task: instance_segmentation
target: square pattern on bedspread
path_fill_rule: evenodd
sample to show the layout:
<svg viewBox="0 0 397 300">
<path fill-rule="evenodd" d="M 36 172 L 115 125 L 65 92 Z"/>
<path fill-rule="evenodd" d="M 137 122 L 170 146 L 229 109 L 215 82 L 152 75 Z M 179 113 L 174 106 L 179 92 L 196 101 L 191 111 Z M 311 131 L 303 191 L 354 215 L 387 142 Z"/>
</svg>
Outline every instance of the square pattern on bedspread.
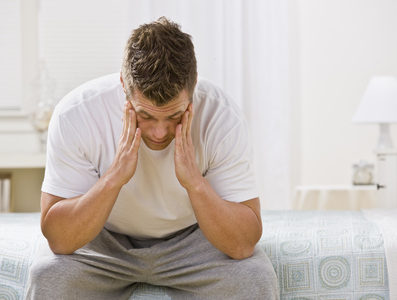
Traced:
<svg viewBox="0 0 397 300">
<path fill-rule="evenodd" d="M 23 299 L 24 293 L 26 287 L 29 267 L 31 265 L 33 257 L 39 243 L 42 238 L 40 231 L 39 222 L 40 217 L 39 213 L 13 213 L 11 214 L 0 214 L 0 299 L 14 300 L 15 299 Z"/>
<path fill-rule="evenodd" d="M 383 239 L 377 227 L 366 219 L 360 211 L 269 211 L 262 213 L 263 223 L 263 234 L 260 244 L 267 253 L 273 264 L 279 280 L 281 299 L 312 299 L 365 300 L 389 299 L 387 275 L 387 268 L 383 243 Z"/>
<path fill-rule="evenodd" d="M 377 227 L 372 223 L 365 219 L 361 212 L 351 211 L 262 211 L 263 225 L 263 234 L 259 245 L 264 248 L 272 262 L 279 279 L 281 299 L 290 300 L 316 299 L 321 300 L 368 300 L 389 299 L 387 269 L 383 244 L 383 239 Z M 19 214 L 0 214 L 0 299 L 23 299 L 27 282 L 28 270 L 39 242 L 43 240 L 39 225 L 39 214 Z M 144 284 L 139 284 L 130 299 L 169 299 L 165 289 L 161 287 L 155 287 Z"/>
</svg>

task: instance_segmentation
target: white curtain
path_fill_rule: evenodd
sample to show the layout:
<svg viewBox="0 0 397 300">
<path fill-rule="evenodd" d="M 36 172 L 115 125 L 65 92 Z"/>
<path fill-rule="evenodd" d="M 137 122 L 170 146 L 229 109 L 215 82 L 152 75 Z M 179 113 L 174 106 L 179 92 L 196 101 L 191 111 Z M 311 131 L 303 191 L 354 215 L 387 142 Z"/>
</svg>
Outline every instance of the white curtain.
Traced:
<svg viewBox="0 0 397 300">
<path fill-rule="evenodd" d="M 223 88 L 238 104 L 246 114 L 254 144 L 258 183 L 263 209 L 282 209 L 289 208 L 291 186 L 290 153 L 290 104 L 288 76 L 288 0 L 189 0 L 145 0 L 119 0 L 111 3 L 105 0 L 66 1 L 62 0 L 41 0 L 39 19 L 40 44 L 39 46 L 40 58 L 57 85 L 56 93 L 58 98 L 82 82 L 103 74 L 119 71 L 123 47 L 131 30 L 143 23 L 152 21 L 163 15 L 182 25 L 182 30 L 192 35 L 198 61 L 199 76 L 207 78 Z"/>
<path fill-rule="evenodd" d="M 288 6 L 286 0 L 266 0 L 268 1 L 245 2 L 245 16 L 243 25 L 245 36 L 243 43 L 243 89 L 244 109 L 249 120 L 254 141 L 255 157 L 257 164 L 257 174 L 263 207 L 270 209 L 286 209 L 291 207 L 292 189 L 293 184 L 292 179 L 291 144 L 291 107 L 289 89 L 288 27 Z"/>
<path fill-rule="evenodd" d="M 15 110 L 20 108 L 21 102 L 21 87 L 22 89 L 21 80 L 21 35 L 21 31 L 20 0 L 4 0 L 0 2 L 0 67 L 0 110 Z"/>
</svg>

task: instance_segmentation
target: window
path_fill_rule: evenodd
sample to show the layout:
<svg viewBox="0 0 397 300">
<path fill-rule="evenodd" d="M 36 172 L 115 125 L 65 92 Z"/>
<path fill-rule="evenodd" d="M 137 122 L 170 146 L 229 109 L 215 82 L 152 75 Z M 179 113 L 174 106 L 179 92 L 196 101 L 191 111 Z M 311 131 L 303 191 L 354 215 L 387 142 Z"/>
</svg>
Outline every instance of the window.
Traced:
<svg viewBox="0 0 397 300">
<path fill-rule="evenodd" d="M 19 109 L 21 105 L 22 85 L 21 73 L 22 75 L 21 64 L 21 24 L 20 1 L 16 0 L 2 0 L 0 3 L 0 82 L 0 110 L 10 110 Z"/>
</svg>

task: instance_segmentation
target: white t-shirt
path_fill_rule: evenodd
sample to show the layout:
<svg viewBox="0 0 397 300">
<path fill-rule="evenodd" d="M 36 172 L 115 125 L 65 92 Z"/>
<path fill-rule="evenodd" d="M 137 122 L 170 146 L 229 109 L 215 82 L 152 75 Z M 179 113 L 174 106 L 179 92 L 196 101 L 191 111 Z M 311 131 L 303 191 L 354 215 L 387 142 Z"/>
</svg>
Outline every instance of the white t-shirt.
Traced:
<svg viewBox="0 0 397 300">
<path fill-rule="evenodd" d="M 112 164 L 122 130 L 122 120 L 125 97 L 119 78 L 119 74 L 112 74 L 88 82 L 77 88 L 64 97 L 56 107 L 49 126 L 47 152 L 47 161 L 42 191 L 60 197 L 69 198 L 84 194 L 93 186 Z M 207 81 L 201 79 L 197 84 L 193 97 L 194 116 L 191 130 L 196 156 L 196 161 L 201 172 L 221 198 L 228 201 L 239 202 L 258 197 L 251 159 L 252 155 L 245 121 L 237 106 L 218 88 Z M 107 229 L 139 238 L 155 238 L 164 237 L 197 222 L 187 193 L 176 178 L 174 163 L 174 140 L 165 149 L 157 151 L 149 149 L 141 139 L 141 145 L 139 149 L 137 169 L 133 177 L 121 190 L 105 226 Z"/>
</svg>

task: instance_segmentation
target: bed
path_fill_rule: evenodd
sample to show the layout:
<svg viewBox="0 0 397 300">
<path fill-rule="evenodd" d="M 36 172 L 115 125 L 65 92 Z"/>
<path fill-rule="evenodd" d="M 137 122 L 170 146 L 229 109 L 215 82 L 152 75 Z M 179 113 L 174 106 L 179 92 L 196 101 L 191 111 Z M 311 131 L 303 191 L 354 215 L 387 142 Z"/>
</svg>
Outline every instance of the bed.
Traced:
<svg viewBox="0 0 397 300">
<path fill-rule="evenodd" d="M 335 300 L 347 299 L 352 300 L 397 299 L 397 217 L 397 210 L 371 210 L 367 211 L 263 211 L 263 234 L 259 244 L 267 253 L 272 262 L 279 280 L 281 299 L 291 300 L 306 299 Z M 39 213 L 11 213 L 9 214 L 0 214 L 0 299 L 24 299 L 29 269 L 40 243 L 46 243 L 40 232 Z M 130 299 L 170 299 L 163 288 L 139 283 Z"/>
</svg>

